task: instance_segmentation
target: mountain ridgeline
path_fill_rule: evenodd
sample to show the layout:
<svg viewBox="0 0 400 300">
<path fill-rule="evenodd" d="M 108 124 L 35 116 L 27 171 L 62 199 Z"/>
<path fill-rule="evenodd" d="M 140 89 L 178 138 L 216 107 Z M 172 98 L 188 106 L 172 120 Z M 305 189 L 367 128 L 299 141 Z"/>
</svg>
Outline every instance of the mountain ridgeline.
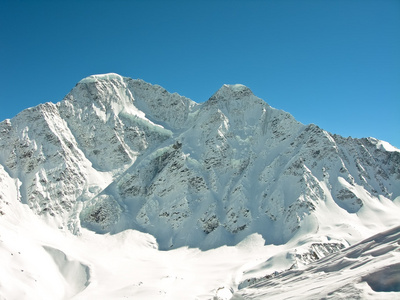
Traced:
<svg viewBox="0 0 400 300">
<path fill-rule="evenodd" d="M 243 85 L 223 85 L 208 101 L 199 104 L 177 94 L 172 94 L 159 86 L 113 74 L 91 76 L 80 81 L 62 101 L 56 104 L 46 103 L 25 110 L 12 119 L 0 122 L 0 210 L 10 196 L 16 198 L 40 216 L 79 235 L 83 227 L 99 233 L 116 233 L 130 228 L 155 235 L 162 250 L 184 246 L 208 249 L 223 245 L 233 245 L 252 233 L 260 233 L 267 243 L 280 244 L 286 243 L 297 234 L 329 233 L 329 226 L 349 228 L 355 223 L 370 228 L 373 224 L 396 220 L 400 214 L 400 152 L 373 138 L 353 139 L 332 134 L 314 125 L 304 125 L 298 122 L 288 113 L 271 107 Z M 330 237 L 344 239 L 346 235 Z"/>
</svg>

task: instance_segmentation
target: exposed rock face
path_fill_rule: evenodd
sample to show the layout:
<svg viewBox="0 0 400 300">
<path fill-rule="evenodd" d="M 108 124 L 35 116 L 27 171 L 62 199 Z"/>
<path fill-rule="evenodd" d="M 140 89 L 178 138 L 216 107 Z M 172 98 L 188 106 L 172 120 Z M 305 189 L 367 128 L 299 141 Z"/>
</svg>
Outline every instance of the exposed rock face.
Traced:
<svg viewBox="0 0 400 300">
<path fill-rule="evenodd" d="M 273 108 L 253 94 L 249 88 L 241 85 L 225 85 L 206 102 L 199 104 L 177 94 L 170 94 L 161 87 L 112 74 L 84 78 L 59 104 L 46 103 L 22 112 L 14 118 L 0 123 L 0 150 L 1 176 L 9 178 L 0 182 L 0 197 L 5 184 L 14 181 L 17 197 L 40 215 L 50 216 L 62 226 L 67 226 L 78 235 L 81 225 L 98 232 L 116 232 L 131 228 L 151 233 L 157 238 L 161 248 L 179 247 L 185 245 L 206 248 L 235 243 L 253 232 L 261 233 L 268 243 L 283 243 L 292 238 L 307 219 L 309 232 L 316 232 L 321 224 L 346 223 L 346 218 L 362 218 L 361 210 L 387 209 L 397 213 L 399 208 L 393 201 L 400 196 L 400 151 L 385 151 L 380 141 L 372 138 L 359 139 L 345 138 L 331 134 L 314 125 L 304 125 L 296 121 L 290 114 Z M 332 208 L 343 220 L 326 220 L 323 212 Z"/>
</svg>

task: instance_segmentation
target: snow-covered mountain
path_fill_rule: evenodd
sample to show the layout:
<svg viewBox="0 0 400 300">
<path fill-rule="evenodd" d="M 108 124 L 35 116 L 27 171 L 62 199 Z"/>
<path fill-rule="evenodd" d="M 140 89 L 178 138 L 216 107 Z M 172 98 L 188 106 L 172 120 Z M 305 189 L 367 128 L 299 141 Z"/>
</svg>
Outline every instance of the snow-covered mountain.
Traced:
<svg viewBox="0 0 400 300">
<path fill-rule="evenodd" d="M 12 119 L 0 122 L 0 203 L 1 219 L 6 220 L 15 208 L 26 209 L 57 230 L 80 237 L 92 232 L 119 236 L 131 228 L 154 236 L 159 249 L 174 249 L 184 246 L 206 250 L 226 245 L 232 246 L 255 235 L 267 245 L 282 245 L 288 258 L 280 267 L 273 265 L 273 271 L 281 271 L 295 264 L 296 268 L 325 255 L 358 242 L 362 239 L 399 224 L 400 208 L 400 151 L 387 143 L 373 138 L 353 139 L 332 134 L 314 125 L 302 125 L 288 113 L 271 107 L 243 85 L 224 85 L 206 102 L 198 103 L 177 94 L 171 94 L 159 86 L 113 74 L 91 76 L 80 81 L 61 102 L 44 104 L 25 110 Z M 67 260 L 65 255 L 46 245 L 45 251 L 58 261 Z M 82 290 L 90 283 L 80 282 L 74 293 Z M 84 278 L 87 266 L 79 264 Z"/>
</svg>

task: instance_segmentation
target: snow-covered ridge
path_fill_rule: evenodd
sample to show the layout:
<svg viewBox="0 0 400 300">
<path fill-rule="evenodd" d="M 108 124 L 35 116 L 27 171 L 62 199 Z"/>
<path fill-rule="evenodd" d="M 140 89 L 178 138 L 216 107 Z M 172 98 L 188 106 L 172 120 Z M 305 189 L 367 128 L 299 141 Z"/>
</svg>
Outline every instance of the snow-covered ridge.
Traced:
<svg viewBox="0 0 400 300">
<path fill-rule="evenodd" d="M 233 95 L 242 96 L 245 94 L 250 95 L 248 94 L 253 94 L 251 90 L 247 87 L 241 84 L 225 84 L 214 94 L 223 96 L 228 97 Z"/>
<path fill-rule="evenodd" d="M 120 75 L 115 73 L 109 73 L 105 74 L 102 74 L 92 75 L 85 78 L 78 82 L 81 83 L 92 83 L 98 81 L 111 80 L 115 80 L 122 81 L 123 79 L 124 78 Z"/>
<path fill-rule="evenodd" d="M 400 149 L 397 148 L 388 143 L 388 142 L 375 139 L 375 138 L 370 137 L 369 140 L 373 143 L 377 145 L 375 146 L 379 149 L 382 149 L 386 151 L 393 152 L 400 152 Z"/>
</svg>

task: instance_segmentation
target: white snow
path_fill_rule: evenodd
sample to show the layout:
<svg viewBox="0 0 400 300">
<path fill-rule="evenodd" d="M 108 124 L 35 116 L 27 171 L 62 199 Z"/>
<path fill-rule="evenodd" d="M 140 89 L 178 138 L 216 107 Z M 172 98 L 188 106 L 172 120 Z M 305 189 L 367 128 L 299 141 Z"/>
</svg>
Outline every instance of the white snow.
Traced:
<svg viewBox="0 0 400 300">
<path fill-rule="evenodd" d="M 235 293 L 232 299 L 340 299 L 344 297 L 354 299 L 398 299 L 400 295 L 400 226 L 376 235 L 341 251 L 327 256 L 311 264 L 300 270 L 289 270 L 282 272 L 271 278 L 264 278 L 254 284 Z"/>
<path fill-rule="evenodd" d="M 98 81 L 111 80 L 115 80 L 122 81 L 123 79 L 124 78 L 120 75 L 115 73 L 109 73 L 105 74 L 102 74 L 92 75 L 85 78 L 78 82 L 81 83 L 92 83 Z"/>
<path fill-rule="evenodd" d="M 0 254 L 2 265 L 0 272 L 0 297 L 6 299 L 229 299 L 263 299 L 308 299 L 318 297 L 336 298 L 342 295 L 359 296 L 369 299 L 377 298 L 396 299 L 399 295 L 399 276 L 400 242 L 399 227 L 325 258 L 301 269 L 289 271 L 291 246 L 264 246 L 264 240 L 258 235 L 250 236 L 236 246 L 226 246 L 206 251 L 202 251 L 185 247 L 168 251 L 158 251 L 155 239 L 150 235 L 131 230 L 127 230 L 115 235 L 100 235 L 84 230 L 80 237 L 52 228 L 39 219 L 24 205 L 13 202 L 1 218 L 0 229 Z M 265 276 L 275 274 L 272 279 L 260 281 L 243 289 L 238 289 L 240 283 L 248 278 Z M 15 220 L 12 215 L 18 215 L 18 224 Z"/>
<path fill-rule="evenodd" d="M 210 299 L 216 295 L 221 299 L 226 299 L 233 287 L 241 277 L 240 267 L 252 261 L 259 261 L 269 255 L 268 246 L 264 246 L 263 240 L 258 238 L 258 242 L 244 242 L 236 247 L 223 247 L 208 251 L 201 251 L 197 249 L 181 248 L 169 251 L 158 251 L 154 237 L 132 230 L 128 230 L 115 235 L 100 235 L 84 230 L 81 236 L 75 236 L 70 233 L 53 229 L 33 215 L 31 211 L 19 203 L 12 203 L 10 208 L 20 218 L 17 225 L 7 210 L 0 224 L 0 254 L 2 258 L 2 267 L 0 271 L 0 297 L 7 299 L 168 299 Z"/>
<path fill-rule="evenodd" d="M 247 87 L 241 84 L 234 84 L 228 85 L 230 84 L 224 84 L 224 87 L 231 89 L 234 91 L 242 91 L 240 90 L 248 89 Z"/>
<path fill-rule="evenodd" d="M 382 147 L 384 150 L 392 152 L 397 151 L 395 152 L 400 152 L 400 149 L 397 148 L 393 146 L 389 143 L 388 142 L 379 140 L 377 144 L 378 149 L 379 148 Z"/>
</svg>

